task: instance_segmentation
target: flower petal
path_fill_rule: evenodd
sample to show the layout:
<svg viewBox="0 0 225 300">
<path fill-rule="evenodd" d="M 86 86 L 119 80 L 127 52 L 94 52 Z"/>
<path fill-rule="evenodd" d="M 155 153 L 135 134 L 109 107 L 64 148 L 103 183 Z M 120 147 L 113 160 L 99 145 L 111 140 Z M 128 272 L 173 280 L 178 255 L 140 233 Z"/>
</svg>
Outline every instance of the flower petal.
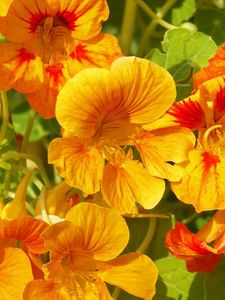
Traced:
<svg viewBox="0 0 225 300">
<path fill-rule="evenodd" d="M 83 69 L 89 67 L 105 67 L 105 68 L 109 67 L 114 60 L 122 55 L 120 48 L 118 44 L 118 40 L 112 35 L 108 34 L 100 34 L 93 39 L 86 41 L 78 41 L 72 52 L 70 54 L 67 60 L 68 68 L 72 77 L 78 72 Z"/>
<path fill-rule="evenodd" d="M 27 285 L 24 292 L 24 300 L 40 300 L 38 299 L 46 300 L 50 300 L 48 299 L 55 300 L 70 300 L 71 298 L 61 284 L 50 280 L 34 280 L 27 284 Z"/>
<path fill-rule="evenodd" d="M 198 72 L 194 75 L 194 80 L 193 78 L 195 88 L 198 88 L 199 85 L 208 80 L 222 75 L 225 75 L 225 68 L 224 64 L 225 58 L 225 44 L 223 44 L 218 50 L 214 56 L 214 57 L 209 60 L 209 65 L 204 68 L 203 68 Z"/>
<path fill-rule="evenodd" d="M 91 137 L 98 133 L 105 136 L 116 128 L 122 128 L 128 124 L 145 124 L 150 123 L 158 118 L 165 113 L 172 103 L 175 97 L 175 88 L 173 80 L 169 73 L 160 67 L 149 62 L 148 60 L 131 57 L 127 58 L 118 58 L 113 63 L 110 70 L 98 69 L 94 68 L 81 71 L 72 79 L 67 82 L 61 91 L 58 98 L 56 108 L 56 116 L 61 126 L 75 135 L 82 137 Z M 81 85 L 84 89 L 79 89 Z"/>
<path fill-rule="evenodd" d="M 211 272 L 215 267 L 218 262 L 221 258 L 221 255 L 217 253 L 217 250 L 212 248 L 209 246 L 195 234 L 191 233 L 183 223 L 176 222 L 175 228 L 167 232 L 166 236 L 165 245 L 173 255 L 180 259 L 184 259 L 186 262 L 188 271 L 193 272 Z"/>
<path fill-rule="evenodd" d="M 40 114 L 43 118 L 47 119 L 55 117 L 55 109 L 56 101 L 58 94 L 60 90 L 68 79 L 70 78 L 70 74 L 68 72 L 66 64 L 59 63 L 46 66 L 43 71 L 44 73 L 44 77 L 43 82 L 39 89 L 35 92 L 26 94 L 27 99 L 31 107 Z"/>
<path fill-rule="evenodd" d="M 30 92 L 37 91 L 43 81 L 43 68 L 41 60 L 34 54 L 29 52 L 24 48 L 20 45 L 8 43 L 4 44 L 0 43 L 0 90 L 8 90 L 13 88 L 22 93 L 26 93 Z"/>
<path fill-rule="evenodd" d="M 127 244 L 129 239 L 129 231 L 125 221 L 117 212 L 111 209 L 106 208 L 98 206 L 94 204 L 86 203 L 80 203 L 70 209 L 66 216 L 66 220 L 72 221 L 75 225 L 80 227 L 82 231 L 83 236 L 83 245 L 84 249 L 88 251 L 93 255 L 94 259 L 99 260 L 106 261 L 115 257 L 120 254 Z"/>
<path fill-rule="evenodd" d="M 176 165 L 172 165 L 171 163 L 179 163 L 183 161 L 187 160 L 187 154 L 194 146 L 195 142 L 195 138 L 192 132 L 184 128 L 170 127 L 168 128 L 160 129 L 148 132 L 149 131 L 143 131 L 138 135 L 133 137 L 133 141 L 135 145 L 140 153 L 142 160 L 148 171 L 152 176 L 155 176 L 173 181 L 177 181 L 181 179 L 183 172 L 181 167 Z"/>
<path fill-rule="evenodd" d="M 208 243 L 210 243 L 220 237 L 225 231 L 225 210 L 221 210 L 223 211 L 217 211 L 214 216 L 212 216 L 210 220 L 205 224 L 197 234 L 199 238 L 203 239 L 204 240 Z"/>
<path fill-rule="evenodd" d="M 136 253 L 130 253 L 121 256 L 109 262 L 105 263 L 99 264 L 99 271 L 98 276 L 103 280 L 113 285 L 115 285 L 123 289 L 129 293 L 138 297 L 148 300 L 152 299 L 155 293 L 155 286 L 158 274 L 157 268 L 150 258 L 145 255 Z"/>
<path fill-rule="evenodd" d="M 190 151 L 189 156 L 189 162 L 186 167 L 184 171 L 184 176 L 180 182 L 176 182 L 171 184 L 172 189 L 176 195 L 178 199 L 188 204 L 192 204 L 195 208 L 197 212 L 209 210 L 220 209 L 225 209 L 224 193 L 225 179 L 224 173 L 225 165 L 222 157 L 220 157 L 210 152 L 205 151 L 201 149 L 202 150 L 198 149 Z"/>
<path fill-rule="evenodd" d="M 94 146 L 89 146 L 87 141 L 80 139 L 76 137 L 68 137 L 64 138 L 59 138 L 55 139 L 49 144 L 48 155 L 48 159 L 49 163 L 55 164 L 60 175 L 64 177 L 66 182 L 71 186 L 78 188 L 88 194 L 92 194 L 97 192 L 100 188 L 100 179 L 101 181 L 104 165 L 104 160 L 102 155 L 98 148 Z"/>
<path fill-rule="evenodd" d="M 29 216 L 25 216 L 25 217 L 18 218 L 11 221 L 5 224 L 5 239 L 15 239 L 21 241 L 32 253 L 39 254 L 47 252 L 47 250 L 44 245 L 44 240 L 41 234 L 48 228 L 48 224 L 42 221 Z"/>
<path fill-rule="evenodd" d="M 139 202 L 145 209 L 150 209 L 156 206 L 156 205 L 161 199 L 163 195 L 165 187 L 164 180 L 157 178 L 151 176 L 139 161 L 135 161 L 131 159 L 127 159 L 121 163 L 113 162 L 109 162 L 105 167 L 103 176 L 101 189 L 104 200 L 111 206 L 117 209 L 120 213 L 124 214 L 128 213 L 135 213 L 137 209 L 136 210 L 135 201 Z"/>
<path fill-rule="evenodd" d="M 20 249 L 14 248 L 5 248 L 0 250 L 0 298 L 10 300 L 23 300 L 23 292 L 25 287 L 27 283 L 33 279 L 30 261 L 26 254 Z"/>
</svg>

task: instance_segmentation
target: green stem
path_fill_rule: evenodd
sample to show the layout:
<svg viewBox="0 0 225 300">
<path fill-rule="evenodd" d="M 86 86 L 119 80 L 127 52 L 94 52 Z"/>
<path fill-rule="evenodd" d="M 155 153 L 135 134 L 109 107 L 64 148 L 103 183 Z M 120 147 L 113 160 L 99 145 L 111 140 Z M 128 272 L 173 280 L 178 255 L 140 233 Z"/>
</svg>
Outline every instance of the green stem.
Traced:
<svg viewBox="0 0 225 300">
<path fill-rule="evenodd" d="M 39 172 L 40 173 L 45 184 L 48 188 L 51 188 L 52 186 L 42 162 L 37 156 L 31 154 L 25 153 L 10 152 L 10 153 L 5 155 L 1 158 L 3 161 L 13 159 L 20 159 L 20 158 L 24 159 L 28 159 L 32 161 L 37 165 Z"/>
<path fill-rule="evenodd" d="M 172 29 L 177 28 L 177 27 L 167 22 L 157 15 L 143 0 L 136 0 L 136 2 L 146 13 L 147 14 L 156 22 L 166 29 Z"/>
<path fill-rule="evenodd" d="M 121 290 L 121 288 L 117 287 L 115 287 L 114 291 L 113 289 L 112 298 L 113 300 L 117 300 L 120 294 Z"/>
<path fill-rule="evenodd" d="M 182 223 L 187 224 L 191 223 L 191 222 L 200 216 L 200 214 L 198 213 L 194 213 L 188 217 L 187 218 L 182 220 Z"/>
<path fill-rule="evenodd" d="M 136 251 L 136 252 L 141 253 L 145 253 L 146 250 L 150 244 L 154 235 L 156 229 L 157 223 L 157 219 L 155 218 L 149 218 L 149 225 L 144 239 Z"/>
<path fill-rule="evenodd" d="M 122 51 L 125 55 L 129 55 L 131 46 L 133 33 L 134 29 L 136 15 L 137 5 L 138 4 L 134 1 L 136 0 L 126 0 L 124 12 L 122 25 L 120 37 L 120 43 Z"/>
<path fill-rule="evenodd" d="M 174 214 L 170 214 L 171 226 L 171 228 L 174 228 L 175 226 L 176 221 L 175 216 Z"/>
<path fill-rule="evenodd" d="M 140 41 L 139 47 L 137 52 L 137 56 L 142 56 L 144 52 L 145 47 L 147 42 L 154 31 L 158 24 L 158 23 L 154 18 L 149 24 Z M 158 17 L 162 19 L 170 9 L 177 1 L 178 0 L 168 0 L 160 9 L 156 14 Z"/>
<path fill-rule="evenodd" d="M 4 140 L 7 133 L 8 126 L 9 122 L 9 115 L 8 100 L 6 92 L 1 91 L 1 95 L 2 109 L 2 124 L 0 134 L 0 145 L 3 140 Z"/>
<path fill-rule="evenodd" d="M 32 110 L 31 110 L 29 118 L 27 127 L 25 133 L 24 137 L 23 138 L 21 149 L 21 152 L 26 153 L 30 135 L 32 130 L 36 115 L 36 112 Z"/>
</svg>

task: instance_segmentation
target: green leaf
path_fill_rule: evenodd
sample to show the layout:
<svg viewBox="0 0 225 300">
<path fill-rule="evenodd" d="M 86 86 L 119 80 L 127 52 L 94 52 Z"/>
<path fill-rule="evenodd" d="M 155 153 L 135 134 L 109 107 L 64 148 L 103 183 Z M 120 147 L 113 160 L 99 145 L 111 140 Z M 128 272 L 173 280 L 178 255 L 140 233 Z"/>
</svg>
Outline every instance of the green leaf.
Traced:
<svg viewBox="0 0 225 300">
<path fill-rule="evenodd" d="M 154 49 L 150 52 L 147 58 L 159 64 L 165 68 L 170 72 L 174 79 L 177 85 L 177 92 L 178 94 L 177 99 L 181 99 L 189 95 L 192 88 L 192 75 L 201 68 L 207 65 L 209 60 L 215 53 L 217 49 L 217 46 L 210 36 L 200 32 L 196 32 L 192 31 L 182 28 L 178 28 L 167 31 L 164 37 L 162 44 L 162 48 L 164 52 Z"/>
<path fill-rule="evenodd" d="M 198 11 L 197 12 L 195 16 L 195 22 L 197 26 L 199 31 L 201 31 L 211 36 L 219 46 L 221 44 L 225 41 L 225 21 L 224 23 L 225 17 L 225 12 L 220 10 L 212 9 L 202 9 Z"/>
<path fill-rule="evenodd" d="M 185 261 L 179 260 L 172 256 L 167 257 L 155 261 L 159 271 L 159 278 L 157 282 L 156 290 L 156 294 L 153 299 L 156 300 L 203 300 L 208 299 L 223 300 L 225 293 L 225 279 L 224 274 L 225 262 L 223 259 L 222 263 L 219 263 L 215 271 L 207 274 L 201 273 L 191 273 L 186 270 Z"/>
<path fill-rule="evenodd" d="M 181 24 L 185 21 L 189 20 L 194 14 L 196 10 L 196 1 L 194 0 L 184 0 L 183 2 L 182 0 L 180 7 L 175 7 L 177 8 L 172 9 L 172 13 L 171 20 L 172 24 L 176 25 L 177 26 Z"/>
</svg>

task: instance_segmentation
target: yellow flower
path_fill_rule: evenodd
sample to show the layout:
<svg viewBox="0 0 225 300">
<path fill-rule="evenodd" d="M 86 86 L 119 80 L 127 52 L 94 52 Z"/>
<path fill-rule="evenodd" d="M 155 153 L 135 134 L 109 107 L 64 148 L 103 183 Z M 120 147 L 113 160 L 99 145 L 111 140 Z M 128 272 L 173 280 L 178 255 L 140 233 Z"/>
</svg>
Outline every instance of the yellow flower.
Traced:
<svg viewBox="0 0 225 300">
<path fill-rule="evenodd" d="M 198 130 L 198 139 L 196 148 L 189 152 L 189 161 L 181 166 L 185 167 L 183 179 L 178 182 L 172 183 L 172 188 L 178 198 L 185 203 L 192 204 L 195 208 L 197 212 L 208 210 L 220 209 L 225 209 L 225 203 L 224 199 L 225 195 L 224 189 L 225 179 L 224 173 L 225 167 L 225 105 L 225 77 L 221 76 L 203 83 L 195 94 L 186 99 L 175 104 L 169 112 L 173 117 L 175 122 L 184 127 L 187 127 L 193 130 Z"/>
<path fill-rule="evenodd" d="M 144 255 L 136 253 L 127 254 L 117 257 L 124 250 L 129 238 L 129 231 L 125 221 L 118 213 L 111 209 L 100 207 L 94 204 L 81 203 L 71 209 L 66 216 L 66 221 L 53 225 L 43 234 L 46 244 L 50 251 L 51 259 L 49 263 L 44 266 L 46 276 L 46 280 L 36 280 L 28 284 L 24 294 L 24 299 L 35 300 L 41 297 L 43 300 L 51 298 L 56 299 L 110 299 L 110 296 L 104 281 L 117 286 L 138 297 L 151 300 L 155 292 L 155 284 L 157 277 L 157 270 L 151 259 Z"/>
<path fill-rule="evenodd" d="M 56 116 L 58 121 L 63 128 L 63 137 L 53 140 L 49 146 L 48 157 L 49 163 L 55 164 L 58 171 L 69 185 L 80 189 L 87 194 L 93 194 L 101 190 L 104 200 L 111 206 L 116 208 L 122 213 L 132 213 L 136 212 L 135 200 L 146 208 L 153 208 L 160 200 L 166 187 L 162 178 L 180 180 L 182 173 L 181 167 L 172 166 L 170 162 L 179 163 L 188 158 L 186 152 L 193 147 L 194 138 L 191 132 L 185 129 L 165 129 L 148 131 L 142 129 L 155 123 L 168 109 L 174 101 L 176 92 L 174 82 L 169 73 L 159 66 L 146 60 L 133 57 L 123 57 L 114 61 L 109 69 L 88 69 L 82 71 L 66 83 L 59 95 L 56 108 Z M 142 157 L 144 165 L 136 160 L 133 160 L 132 151 L 128 151 L 132 146 L 136 146 Z M 105 161 L 109 162 L 105 167 Z"/>
</svg>

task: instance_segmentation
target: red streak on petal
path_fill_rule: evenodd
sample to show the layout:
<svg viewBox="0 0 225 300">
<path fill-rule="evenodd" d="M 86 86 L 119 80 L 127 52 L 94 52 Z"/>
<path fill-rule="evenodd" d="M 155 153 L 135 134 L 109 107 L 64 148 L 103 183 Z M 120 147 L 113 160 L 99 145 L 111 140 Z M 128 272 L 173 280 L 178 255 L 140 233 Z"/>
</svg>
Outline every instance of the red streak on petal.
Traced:
<svg viewBox="0 0 225 300">
<path fill-rule="evenodd" d="M 28 62 L 35 59 L 36 58 L 34 54 L 32 53 L 26 52 L 28 51 L 24 48 L 20 48 L 22 49 L 17 50 L 18 54 L 19 62 L 21 64 L 25 62 Z"/>
<path fill-rule="evenodd" d="M 88 56 L 88 51 L 86 50 L 86 46 L 81 44 L 79 44 L 74 51 L 70 53 L 70 58 L 78 60 L 81 64 L 83 59 L 84 60 L 85 60 L 89 62 L 90 64 L 95 65 L 96 65 L 94 61 Z"/>
<path fill-rule="evenodd" d="M 218 156 L 208 152 L 203 152 L 205 153 L 202 153 L 203 160 L 205 171 L 206 172 L 208 172 L 212 166 L 213 167 L 215 168 L 218 162 L 219 164 L 220 160 Z"/>
<path fill-rule="evenodd" d="M 221 88 L 221 89 L 218 93 L 215 100 L 214 105 L 214 117 L 216 123 L 225 113 L 225 88 Z"/>
<path fill-rule="evenodd" d="M 180 124 L 182 126 L 188 128 L 192 130 L 195 130 L 199 128 L 205 127 L 205 117 L 204 112 L 201 107 L 199 103 L 190 99 L 186 101 L 181 101 L 177 103 L 176 102 L 168 112 L 168 114 L 169 114 L 176 118 L 175 122 Z"/>
<path fill-rule="evenodd" d="M 63 65 L 64 64 L 59 63 L 58 64 L 52 65 L 49 66 L 45 68 L 45 70 L 49 75 L 49 76 L 53 78 L 53 79 L 56 84 L 60 82 L 59 81 L 60 77 L 63 77 L 63 71 L 62 73 Z"/>
</svg>

